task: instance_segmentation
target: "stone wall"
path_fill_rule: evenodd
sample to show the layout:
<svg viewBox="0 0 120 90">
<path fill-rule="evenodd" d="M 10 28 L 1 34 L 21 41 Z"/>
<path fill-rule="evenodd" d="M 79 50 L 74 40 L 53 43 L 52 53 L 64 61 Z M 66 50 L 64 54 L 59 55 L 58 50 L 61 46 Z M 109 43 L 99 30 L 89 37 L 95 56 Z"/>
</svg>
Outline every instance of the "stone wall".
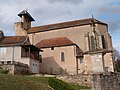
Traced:
<svg viewBox="0 0 120 90">
<path fill-rule="evenodd" d="M 120 74 L 118 73 L 107 73 L 103 74 L 93 75 L 92 79 L 91 83 L 92 82 L 91 84 L 92 88 L 92 90 L 120 90 Z"/>
<path fill-rule="evenodd" d="M 25 74 L 29 73 L 29 70 L 28 65 L 22 63 L 16 62 L 8 64 L 0 64 L 0 67 L 5 70 L 8 70 L 8 73 L 13 74 Z"/>
<path fill-rule="evenodd" d="M 67 82 L 70 83 L 79 84 L 80 85 L 92 87 L 91 86 L 92 75 L 90 74 L 79 74 L 81 75 L 77 75 L 63 76 L 57 76 L 57 78 Z"/>
<path fill-rule="evenodd" d="M 24 65 L 15 64 L 14 67 L 14 74 L 29 74 L 30 73 L 29 70 L 28 66 L 24 64 Z"/>
<path fill-rule="evenodd" d="M 102 74 L 87 74 L 89 75 L 86 74 L 82 75 L 84 74 L 79 75 L 67 76 L 59 76 L 56 78 L 58 78 L 69 83 L 79 84 L 80 85 L 87 86 L 91 87 L 91 90 L 120 90 L 120 73 L 104 73 Z"/>
</svg>

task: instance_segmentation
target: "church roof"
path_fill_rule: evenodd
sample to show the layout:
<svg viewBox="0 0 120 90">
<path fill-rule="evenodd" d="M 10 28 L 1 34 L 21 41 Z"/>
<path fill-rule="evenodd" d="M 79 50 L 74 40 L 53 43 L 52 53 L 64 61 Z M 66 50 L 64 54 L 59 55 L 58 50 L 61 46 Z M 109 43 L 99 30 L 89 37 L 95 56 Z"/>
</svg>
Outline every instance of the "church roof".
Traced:
<svg viewBox="0 0 120 90">
<path fill-rule="evenodd" d="M 42 26 L 31 27 L 28 31 L 28 33 L 34 33 L 48 31 L 58 29 L 66 28 L 70 27 L 79 26 L 93 24 L 93 23 L 96 24 L 108 25 L 105 23 L 100 21 L 93 18 L 86 18 L 88 19 L 84 19 L 72 21 L 59 23 L 46 25 Z"/>
<path fill-rule="evenodd" d="M 28 10 L 24 10 L 17 15 L 20 17 L 22 17 L 22 15 L 27 15 L 25 16 L 29 17 L 30 21 L 35 21 L 31 15 L 26 11 Z"/>
<path fill-rule="evenodd" d="M 28 37 L 26 36 L 4 36 L 0 38 L 0 46 L 13 45 L 19 45 L 30 44 L 28 40 Z"/>
<path fill-rule="evenodd" d="M 74 43 L 66 37 L 56 37 L 58 38 L 45 39 L 41 40 L 40 42 L 35 45 L 36 47 L 40 48 L 44 48 L 57 47 L 66 46 L 73 45 L 77 45 Z"/>
</svg>

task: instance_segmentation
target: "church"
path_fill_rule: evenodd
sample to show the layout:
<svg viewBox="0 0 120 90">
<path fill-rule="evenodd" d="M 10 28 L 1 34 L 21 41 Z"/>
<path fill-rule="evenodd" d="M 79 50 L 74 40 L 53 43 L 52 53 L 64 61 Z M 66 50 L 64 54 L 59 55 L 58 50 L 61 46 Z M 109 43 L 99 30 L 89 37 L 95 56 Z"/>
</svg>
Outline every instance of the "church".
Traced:
<svg viewBox="0 0 120 90">
<path fill-rule="evenodd" d="M 19 22 L 15 22 L 14 26 L 15 30 L 16 36 L 28 36 L 31 44 L 42 50 L 42 51 L 39 56 L 43 59 L 40 60 L 39 67 L 39 73 L 46 74 L 53 74 L 62 75 L 69 74 L 67 75 L 80 74 L 88 74 L 97 73 L 110 72 L 114 72 L 113 60 L 113 56 L 112 45 L 111 37 L 108 31 L 108 24 L 107 24 L 92 17 L 93 18 L 88 18 L 84 19 L 71 21 L 58 23 L 40 26 L 31 27 L 31 21 L 35 21 L 31 15 L 29 14 L 27 10 L 23 10 L 23 11 L 18 14 L 18 15 L 21 19 L 21 21 Z"/>
</svg>

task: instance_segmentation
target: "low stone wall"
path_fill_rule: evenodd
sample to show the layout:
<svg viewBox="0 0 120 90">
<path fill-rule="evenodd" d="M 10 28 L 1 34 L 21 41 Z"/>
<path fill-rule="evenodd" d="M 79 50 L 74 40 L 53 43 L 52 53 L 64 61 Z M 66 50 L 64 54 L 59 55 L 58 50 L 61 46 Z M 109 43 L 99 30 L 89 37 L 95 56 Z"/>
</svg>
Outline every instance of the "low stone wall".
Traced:
<svg viewBox="0 0 120 90">
<path fill-rule="evenodd" d="M 14 67 L 14 74 L 29 74 L 29 69 L 27 65 L 21 65 L 17 64 L 19 65 L 15 64 Z"/>
<path fill-rule="evenodd" d="M 5 70 L 8 70 L 8 73 L 13 74 L 25 74 L 29 73 L 29 70 L 28 65 L 22 63 L 16 62 L 15 62 L 11 64 L 0 64 L 0 67 Z"/>
<path fill-rule="evenodd" d="M 102 74 L 88 74 L 90 75 L 83 74 L 79 75 L 67 76 L 57 76 L 57 78 L 58 78 L 69 83 L 72 83 L 82 85 L 91 87 L 91 90 L 120 90 L 120 74 L 118 73 L 104 73 Z"/>
<path fill-rule="evenodd" d="M 90 74 L 83 74 L 85 75 L 81 74 L 80 75 L 76 75 L 64 76 L 57 76 L 57 78 L 67 82 L 70 83 L 72 83 L 82 85 L 91 87 L 91 83 L 92 75 Z"/>
<path fill-rule="evenodd" d="M 0 65 L 0 67 L 4 70 L 8 70 L 8 73 L 13 74 L 14 74 L 14 65 Z"/>
</svg>

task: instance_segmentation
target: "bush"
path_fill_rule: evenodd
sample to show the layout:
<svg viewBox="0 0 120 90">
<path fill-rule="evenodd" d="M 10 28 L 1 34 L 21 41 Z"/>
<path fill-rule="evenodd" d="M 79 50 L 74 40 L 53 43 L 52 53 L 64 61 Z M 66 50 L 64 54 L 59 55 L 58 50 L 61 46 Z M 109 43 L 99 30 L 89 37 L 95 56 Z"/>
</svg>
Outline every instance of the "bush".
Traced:
<svg viewBox="0 0 120 90">
<path fill-rule="evenodd" d="M 0 69 L 0 73 L 4 74 L 8 74 L 8 70 L 6 70 Z"/>
<path fill-rule="evenodd" d="M 66 83 L 61 80 L 59 80 L 55 78 L 49 78 L 49 82 L 48 80 L 50 86 L 55 90 L 75 90 L 72 86 Z"/>
</svg>

